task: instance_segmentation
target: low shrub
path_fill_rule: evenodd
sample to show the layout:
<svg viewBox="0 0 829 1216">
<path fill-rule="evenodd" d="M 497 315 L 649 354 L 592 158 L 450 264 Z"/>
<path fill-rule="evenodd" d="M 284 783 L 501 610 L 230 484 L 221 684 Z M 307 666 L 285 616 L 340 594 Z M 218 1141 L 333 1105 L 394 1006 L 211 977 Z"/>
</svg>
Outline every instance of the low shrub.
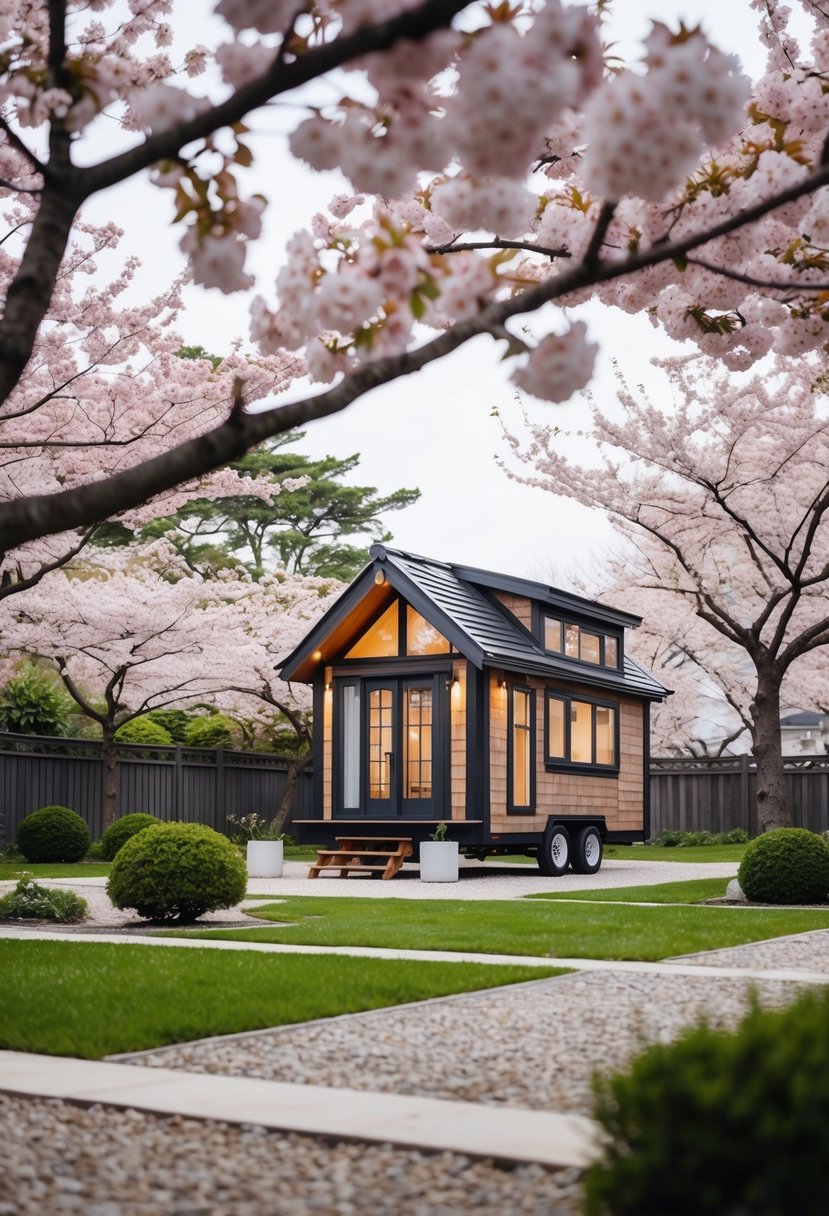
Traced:
<svg viewBox="0 0 829 1216">
<path fill-rule="evenodd" d="M 0 730 L 16 733 L 44 736 L 59 736 L 65 734 L 68 721 L 68 697 L 56 684 L 56 677 L 31 664 L 24 664 L 7 683 L 0 702 Z"/>
<path fill-rule="evenodd" d="M 19 920 L 33 919 L 69 923 L 84 920 L 87 910 L 87 902 L 71 891 L 43 887 L 30 878 L 22 878 L 14 889 L 0 899 L 0 919 Z"/>
<path fill-rule="evenodd" d="M 602 1158 L 588 1169 L 585 1179 L 585 1212 L 590 1216 L 776 1216 L 829 1210 L 829 1051 L 829 993 L 808 995 L 784 1011 L 753 1010 L 734 1033 L 718 1032 L 702 1024 L 672 1045 L 655 1045 L 637 1058 L 628 1072 L 596 1081 L 596 1116 L 608 1138 Z"/>
<path fill-rule="evenodd" d="M 134 908 L 140 916 L 154 920 L 195 920 L 205 912 L 234 905 L 243 898 L 246 888 L 246 870 L 244 862 L 227 838 L 209 828 L 197 824 L 159 823 L 140 832 L 125 843 L 114 860 L 107 887 L 109 897 L 117 908 Z"/>
<path fill-rule="evenodd" d="M 745 830 L 737 828 L 727 832 L 715 833 L 704 831 L 695 832 L 665 829 L 649 840 L 648 845 L 656 847 L 684 847 L 733 844 L 743 844 L 748 842 L 748 834 Z"/>
<path fill-rule="evenodd" d="M 26 861 L 33 863 L 44 862 L 75 862 L 84 858 L 91 844 L 90 833 L 84 820 L 71 809 L 61 806 L 48 806 L 28 814 L 18 826 L 16 844 Z"/>
<path fill-rule="evenodd" d="M 105 831 L 100 842 L 100 854 L 103 859 L 109 861 L 113 860 L 125 843 L 136 834 L 145 829 L 161 822 L 158 817 L 139 812 L 125 815 L 120 818 Z"/>
<path fill-rule="evenodd" d="M 777 904 L 798 904 L 823 903 L 829 895 L 829 844 L 819 835 L 802 828 L 778 828 L 758 837 L 748 845 L 738 872 L 738 879 L 743 892 L 750 901 Z"/>
<path fill-rule="evenodd" d="M 147 717 L 137 717 L 125 723 L 117 729 L 115 736 L 116 742 L 128 744 L 143 744 L 149 746 L 169 746 L 173 744 L 173 737 L 165 727 Z"/>
</svg>

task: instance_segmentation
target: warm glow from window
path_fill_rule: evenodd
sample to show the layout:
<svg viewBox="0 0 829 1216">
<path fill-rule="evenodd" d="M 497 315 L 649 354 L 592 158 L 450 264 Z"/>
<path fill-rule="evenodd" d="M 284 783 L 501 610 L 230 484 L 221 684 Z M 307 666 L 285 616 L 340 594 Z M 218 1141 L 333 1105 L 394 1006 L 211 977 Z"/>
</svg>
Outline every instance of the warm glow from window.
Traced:
<svg viewBox="0 0 829 1216">
<path fill-rule="evenodd" d="M 394 601 L 378 620 L 371 626 L 346 654 L 346 658 L 352 659 L 363 658 L 394 657 L 398 656 L 399 638 L 399 625 L 398 602 Z"/>
<path fill-rule="evenodd" d="M 549 755 L 553 758 L 566 759 L 565 720 L 565 702 L 556 698 L 550 698 L 548 702 L 548 741 Z"/>
<path fill-rule="evenodd" d="M 571 704 L 571 749 L 570 760 L 575 763 L 592 763 L 592 708 L 589 704 L 573 700 Z"/>
<path fill-rule="evenodd" d="M 408 655 L 421 655 L 449 653 L 450 647 L 448 640 L 419 613 L 413 607 L 407 606 L 407 638 L 406 647 Z"/>
<path fill-rule="evenodd" d="M 531 798 L 531 762 L 532 758 L 531 735 L 531 693 L 525 690 L 513 689 L 513 720 L 512 738 L 513 748 L 513 779 L 512 802 L 514 807 L 529 807 Z"/>
<path fill-rule="evenodd" d="M 608 707 L 596 706 L 596 764 L 613 764 L 615 759 L 615 710 Z"/>
</svg>

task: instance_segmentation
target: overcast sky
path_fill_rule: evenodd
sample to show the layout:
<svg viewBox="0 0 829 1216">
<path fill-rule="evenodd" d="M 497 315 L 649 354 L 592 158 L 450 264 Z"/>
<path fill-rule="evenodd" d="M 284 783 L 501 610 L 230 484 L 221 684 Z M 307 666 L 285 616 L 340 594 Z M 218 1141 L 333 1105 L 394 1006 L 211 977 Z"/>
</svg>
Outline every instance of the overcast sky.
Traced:
<svg viewBox="0 0 829 1216">
<path fill-rule="evenodd" d="M 494 410 L 517 422 L 520 412 L 494 342 L 481 337 L 447 361 L 372 393 L 338 417 L 311 424 L 299 450 L 313 455 L 362 453 L 362 461 L 354 478 L 388 492 L 400 486 L 421 488 L 421 502 L 389 519 L 397 547 L 427 555 L 566 584 L 570 573 L 581 564 L 597 561 L 613 537 L 604 519 L 549 494 L 515 484 L 499 470 L 495 457 L 505 451 Z M 248 268 L 257 275 L 259 292 L 273 300 L 273 281 L 285 240 L 335 193 L 348 188 L 336 174 L 309 174 L 286 154 L 280 135 L 254 120 L 255 176 L 249 189 L 262 191 L 269 199 L 266 235 L 248 257 Z M 625 56 L 636 57 L 636 40 L 649 29 L 649 15 L 667 23 L 700 24 L 721 49 L 752 55 L 743 65 L 752 76 L 762 71 L 763 61 L 748 0 L 615 0 L 614 34 Z M 182 229 L 170 227 L 171 195 L 132 182 L 96 201 L 86 214 L 123 223 L 127 231 L 125 246 L 143 259 L 142 287 L 156 290 L 182 261 L 176 246 Z M 602 351 L 594 391 L 602 402 L 613 398 L 611 360 L 616 357 L 633 384 L 648 378 L 648 358 L 666 349 L 647 320 L 596 307 L 581 311 Z M 247 298 L 190 290 L 183 327 L 185 340 L 221 354 L 235 336 L 247 336 Z M 576 400 L 563 408 L 524 399 L 532 418 L 575 429 L 588 421 L 585 404 Z"/>
</svg>

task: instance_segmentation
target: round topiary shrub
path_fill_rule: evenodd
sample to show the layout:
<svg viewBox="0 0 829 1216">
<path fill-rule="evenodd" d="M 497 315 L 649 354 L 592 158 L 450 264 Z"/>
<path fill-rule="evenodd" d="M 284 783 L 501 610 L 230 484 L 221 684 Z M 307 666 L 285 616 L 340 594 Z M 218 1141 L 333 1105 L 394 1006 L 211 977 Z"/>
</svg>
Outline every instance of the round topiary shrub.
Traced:
<svg viewBox="0 0 829 1216">
<path fill-rule="evenodd" d="M 163 725 L 146 717 L 137 717 L 125 723 L 119 727 L 115 734 L 116 741 L 120 743 L 133 744 L 143 744 L 149 746 L 169 746 L 173 744 L 173 739 L 170 733 Z"/>
<path fill-rule="evenodd" d="M 61 806 L 47 806 L 31 813 L 22 820 L 17 831 L 16 841 L 17 847 L 27 861 L 34 863 L 43 862 L 75 862 L 84 858 L 91 844 L 90 832 L 84 820 L 71 809 Z"/>
<path fill-rule="evenodd" d="M 113 862 L 107 888 L 110 899 L 117 908 L 134 908 L 140 916 L 155 920 L 195 920 L 205 912 L 234 905 L 244 897 L 247 877 L 245 863 L 227 838 L 209 828 L 197 824 L 159 823 L 140 832 L 125 843 Z"/>
<path fill-rule="evenodd" d="M 119 818 L 115 823 L 111 825 L 103 835 L 100 842 L 100 854 L 103 859 L 109 861 L 113 860 L 125 843 L 136 834 L 147 828 L 162 822 L 158 817 L 143 813 L 132 813 Z"/>
<path fill-rule="evenodd" d="M 820 835 L 801 828 L 780 828 L 765 833 L 748 844 L 738 872 L 738 880 L 743 891 L 749 901 L 776 904 L 807 904 L 824 902 L 829 894 L 829 845 Z"/>
<path fill-rule="evenodd" d="M 232 748 L 234 742 L 232 721 L 221 714 L 214 714 L 209 716 L 192 719 L 188 724 L 185 735 L 185 741 L 188 746 L 203 748 Z"/>
<path fill-rule="evenodd" d="M 602 1157 L 586 1171 L 584 1212 L 589 1216 L 774 1216 L 829 1212 L 829 992 L 810 994 L 783 1011 L 753 1010 L 734 1034 L 717 1031 L 703 1025 L 688 1032 L 674 1044 L 653 1046 L 635 1060 L 628 1072 L 597 1081 L 595 1114 L 606 1136 Z"/>
</svg>

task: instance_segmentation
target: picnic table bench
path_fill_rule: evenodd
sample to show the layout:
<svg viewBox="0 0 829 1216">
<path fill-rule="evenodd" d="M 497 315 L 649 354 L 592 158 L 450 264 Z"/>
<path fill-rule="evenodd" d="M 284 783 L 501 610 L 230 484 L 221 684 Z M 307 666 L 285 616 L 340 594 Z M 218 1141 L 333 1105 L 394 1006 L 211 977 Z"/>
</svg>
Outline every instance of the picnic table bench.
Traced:
<svg viewBox="0 0 829 1216">
<path fill-rule="evenodd" d="M 322 871 L 344 878 L 350 873 L 380 873 L 384 880 L 392 878 L 399 870 L 405 859 L 413 854 L 412 838 L 395 836 L 383 837 L 368 837 L 349 836 L 336 838 L 336 848 L 317 850 L 317 860 L 310 868 L 308 878 L 317 878 Z"/>
</svg>

